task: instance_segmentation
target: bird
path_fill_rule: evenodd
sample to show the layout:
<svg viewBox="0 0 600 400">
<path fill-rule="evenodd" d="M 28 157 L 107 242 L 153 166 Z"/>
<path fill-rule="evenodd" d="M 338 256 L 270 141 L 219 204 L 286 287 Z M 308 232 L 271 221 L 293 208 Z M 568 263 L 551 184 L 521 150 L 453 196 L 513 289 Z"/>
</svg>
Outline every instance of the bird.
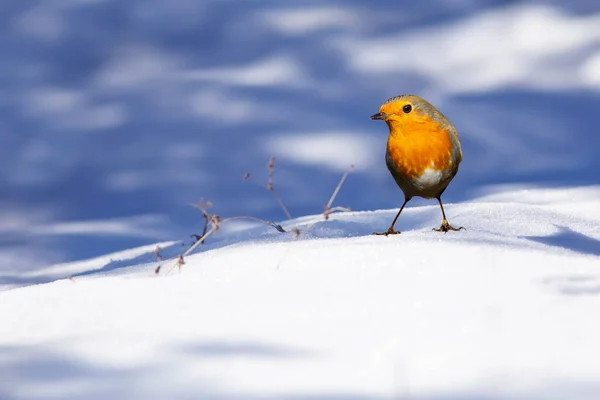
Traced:
<svg viewBox="0 0 600 400">
<path fill-rule="evenodd" d="M 462 149 L 457 131 L 450 121 L 435 107 L 427 101 L 416 95 L 405 94 L 389 98 L 381 106 L 379 112 L 371 116 L 371 120 L 384 120 L 389 128 L 389 133 L 385 157 L 387 168 L 404 195 L 404 202 L 387 231 L 373 234 L 386 236 L 401 233 L 393 229 L 395 224 L 407 203 L 416 196 L 428 199 L 437 199 L 442 213 L 441 227 L 432 229 L 439 232 L 458 231 L 464 227 L 454 228 L 447 220 L 441 197 L 449 184 L 458 172 L 459 165 L 462 160 Z"/>
</svg>

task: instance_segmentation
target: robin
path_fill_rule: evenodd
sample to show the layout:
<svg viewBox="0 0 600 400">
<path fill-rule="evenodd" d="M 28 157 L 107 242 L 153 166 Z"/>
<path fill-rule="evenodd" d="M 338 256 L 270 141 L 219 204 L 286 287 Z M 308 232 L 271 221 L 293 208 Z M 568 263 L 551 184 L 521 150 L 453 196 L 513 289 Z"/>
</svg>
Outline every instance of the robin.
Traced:
<svg viewBox="0 0 600 400">
<path fill-rule="evenodd" d="M 457 231 L 465 228 L 454 228 L 447 220 L 442 203 L 441 196 L 457 172 L 462 156 L 460 141 L 456 130 L 446 117 L 427 101 L 417 96 L 405 94 L 393 97 L 384 102 L 378 113 L 371 116 L 371 120 L 382 120 L 387 123 L 390 133 L 387 144 L 386 163 L 391 174 L 404 194 L 405 200 L 387 231 L 375 234 L 383 235 L 398 234 L 394 229 L 394 225 L 407 203 L 415 196 L 427 199 L 437 198 L 440 206 L 443 218 L 440 228 L 433 229 L 440 232 Z"/>
</svg>

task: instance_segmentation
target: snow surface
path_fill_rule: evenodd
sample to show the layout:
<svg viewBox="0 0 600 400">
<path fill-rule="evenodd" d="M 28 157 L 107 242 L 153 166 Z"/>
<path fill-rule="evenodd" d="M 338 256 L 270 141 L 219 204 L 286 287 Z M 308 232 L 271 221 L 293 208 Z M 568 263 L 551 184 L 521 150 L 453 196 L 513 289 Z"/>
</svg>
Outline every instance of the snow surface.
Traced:
<svg viewBox="0 0 600 400">
<path fill-rule="evenodd" d="M 596 319 L 600 303 L 600 187 L 561 189 L 503 187 L 474 201 L 446 205 L 450 223 L 467 227 L 464 231 L 442 234 L 430 230 L 441 222 L 438 206 L 408 207 L 399 221 L 400 235 L 386 237 L 370 235 L 372 231 L 386 229 L 396 210 L 339 213 L 326 222 L 319 215 L 285 222 L 286 229 L 297 225 L 306 231 L 297 239 L 262 226 L 212 236 L 198 253 L 188 257 L 180 273 L 164 265 L 160 275 L 154 275 L 153 246 L 126 253 L 102 267 L 106 260 L 52 271 L 68 279 L 0 291 L 0 399 L 84 398 L 94 399 L 466 399 L 600 399 L 600 325 Z M 164 257 L 174 256 L 184 251 L 180 243 L 162 243 Z"/>
</svg>

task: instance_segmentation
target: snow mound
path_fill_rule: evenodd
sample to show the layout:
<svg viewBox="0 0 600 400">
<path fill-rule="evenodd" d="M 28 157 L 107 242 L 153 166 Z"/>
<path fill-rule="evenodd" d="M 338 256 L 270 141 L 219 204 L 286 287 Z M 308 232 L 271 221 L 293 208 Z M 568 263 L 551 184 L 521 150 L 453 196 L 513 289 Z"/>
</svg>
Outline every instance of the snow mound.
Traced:
<svg viewBox="0 0 600 400">
<path fill-rule="evenodd" d="M 396 227 L 404 233 L 387 237 L 370 235 L 386 229 L 397 210 L 370 211 L 334 214 L 328 222 L 315 215 L 283 223 L 286 228 L 297 226 L 305 232 L 297 239 L 262 226 L 213 237 L 185 262 L 181 272 L 154 274 L 153 245 L 125 255 L 126 261 L 113 261 L 110 268 L 88 261 L 89 270 L 56 268 L 53 272 L 70 274 L 70 279 L 0 291 L 0 399 L 83 398 L 340 399 L 505 399 L 596 399 L 600 397 L 600 326 L 594 318 L 600 305 L 600 187 L 565 189 L 520 189 L 491 193 L 471 202 L 445 206 L 451 223 L 467 230 L 442 234 L 430 230 L 441 222 L 438 206 L 406 208 Z M 183 249 L 173 242 L 164 251 L 172 257 Z"/>
</svg>

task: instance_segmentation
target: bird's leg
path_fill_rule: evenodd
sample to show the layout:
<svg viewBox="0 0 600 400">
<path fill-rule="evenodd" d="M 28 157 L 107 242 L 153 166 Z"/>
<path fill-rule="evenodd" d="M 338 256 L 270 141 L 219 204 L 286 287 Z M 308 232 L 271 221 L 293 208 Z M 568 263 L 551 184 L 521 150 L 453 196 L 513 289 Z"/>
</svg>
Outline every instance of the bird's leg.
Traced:
<svg viewBox="0 0 600 400">
<path fill-rule="evenodd" d="M 445 233 L 449 231 L 459 231 L 464 229 L 464 227 L 462 227 L 456 228 L 450 225 L 446 218 L 440 195 L 437 199 L 441 208 L 443 219 L 440 228 L 434 228 L 432 229 L 439 232 L 443 232 Z"/>
<path fill-rule="evenodd" d="M 406 198 L 404 202 L 387 231 L 383 232 L 373 232 L 373 234 L 378 235 L 382 235 L 387 236 L 393 234 L 398 234 L 402 233 L 400 231 L 396 231 L 394 230 L 394 226 L 397 220 L 405 206 L 410 199 Z"/>
</svg>

